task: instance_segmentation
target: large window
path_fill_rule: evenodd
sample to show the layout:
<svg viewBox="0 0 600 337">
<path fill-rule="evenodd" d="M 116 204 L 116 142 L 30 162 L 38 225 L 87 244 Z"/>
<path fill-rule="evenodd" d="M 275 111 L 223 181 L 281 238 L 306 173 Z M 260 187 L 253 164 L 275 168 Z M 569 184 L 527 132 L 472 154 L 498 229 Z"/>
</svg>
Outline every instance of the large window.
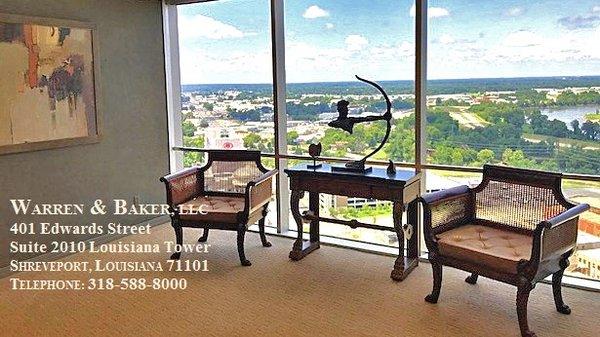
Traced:
<svg viewBox="0 0 600 337">
<path fill-rule="evenodd" d="M 270 15 L 270 5 L 268 0 L 237 0 L 233 1 L 218 1 L 177 6 L 178 16 L 178 35 L 181 76 L 181 109 L 182 145 L 186 147 L 213 149 L 250 149 L 270 153 L 274 152 L 273 96 Z M 201 165 L 206 159 L 202 152 L 186 152 L 183 158 L 184 166 Z M 267 226 L 277 227 L 277 206 L 274 195 L 266 222 Z M 273 160 L 265 157 L 262 164 L 268 168 L 275 168 Z"/>
<path fill-rule="evenodd" d="M 600 175 L 600 77 L 591 75 L 600 75 L 600 51 L 594 42 L 600 38 L 600 11 L 597 1 L 579 1 L 576 6 L 563 1 L 547 0 L 531 2 L 515 1 L 474 1 L 436 0 L 429 3 L 429 68 L 427 129 L 428 162 L 434 164 L 481 167 L 485 163 L 498 163 L 513 166 L 571 173 Z M 600 279 L 600 273 L 596 269 L 600 264 L 600 192 L 598 183 L 567 180 L 563 185 L 563 191 L 572 201 L 589 203 L 593 209 L 581 217 L 578 247 L 568 271 L 573 275 Z M 457 173 L 443 172 L 439 179 L 428 175 L 428 185 L 436 189 L 456 185 Z"/>
<path fill-rule="evenodd" d="M 326 124 L 337 117 L 336 104 L 343 99 L 349 101 L 349 114 L 353 116 L 365 116 L 384 113 L 386 106 L 384 99 L 376 89 L 356 79 L 355 75 L 380 83 L 389 94 L 393 104 L 394 127 L 391 138 L 386 147 L 372 159 L 414 162 L 414 16 L 411 12 L 412 0 L 339 1 L 335 0 L 315 0 L 285 1 L 285 31 L 287 98 L 286 106 L 288 154 L 306 155 L 309 144 L 322 143 L 323 156 L 352 159 L 359 159 L 377 147 L 385 133 L 385 121 L 356 125 L 352 134 L 340 129 L 331 128 Z M 321 215 L 344 219 L 357 218 L 362 221 L 392 227 L 391 203 L 327 195 L 322 195 L 320 199 Z M 320 227 L 322 234 L 354 240 L 387 245 L 397 245 L 396 235 L 392 232 L 387 233 L 368 229 L 351 229 L 344 225 L 326 224 Z M 290 218 L 290 228 L 296 230 L 296 224 Z M 300 203 L 308 208 L 308 197 Z"/>
<path fill-rule="evenodd" d="M 592 43 L 600 38 L 598 1 L 580 1 L 576 7 L 564 1 L 548 0 L 531 2 L 513 1 L 472 1 L 439 0 L 430 2 L 429 43 L 428 152 L 428 162 L 435 164 L 479 167 L 486 163 L 502 163 L 506 165 L 564 172 L 600 175 L 600 77 L 590 75 L 600 75 L 600 50 Z"/>
<path fill-rule="evenodd" d="M 336 103 L 342 99 L 349 100 L 350 116 L 381 114 L 385 111 L 385 101 L 376 89 L 355 79 L 355 75 L 378 82 L 384 87 L 393 102 L 394 128 L 391 139 L 385 149 L 372 159 L 386 160 L 390 157 L 397 161 L 414 162 L 414 19 L 410 12 L 413 0 L 396 0 L 352 1 L 324 0 L 314 1 L 285 1 L 285 36 L 287 91 L 287 129 L 288 151 L 293 154 L 306 154 L 308 144 L 322 142 L 325 156 L 355 159 L 360 158 L 379 144 L 385 132 L 385 122 L 356 125 L 353 136 L 342 130 L 329 128 L 326 124 L 337 116 Z"/>
<path fill-rule="evenodd" d="M 289 191 L 283 169 L 308 160 L 308 145 L 321 142 L 324 155 L 334 161 L 359 159 L 380 142 L 386 127 L 382 121 L 356 126 L 352 135 L 326 125 L 337 116 L 336 102 L 348 99 L 350 116 L 381 114 L 386 104 L 378 91 L 354 78 L 354 74 L 380 83 L 390 95 L 393 105 L 393 130 L 389 142 L 377 157 L 425 170 L 427 192 L 464 184 L 474 186 L 481 181 L 481 166 L 489 163 L 565 172 L 564 193 L 575 202 L 588 202 L 593 208 L 581 217 L 577 250 L 568 271 L 569 275 L 600 280 L 600 67 L 600 50 L 595 42 L 600 39 L 600 8 L 595 0 L 580 1 L 576 7 L 559 0 L 511 1 L 428 0 L 428 16 L 423 19 L 428 29 L 426 49 L 419 48 L 423 35 L 416 36 L 417 14 L 414 0 L 374 1 L 327 0 L 222 0 L 177 6 L 180 77 L 181 89 L 181 116 L 182 145 L 198 148 L 233 148 L 260 149 L 265 155 L 265 165 L 279 168 L 282 174 L 277 185 L 277 196 L 269 222 L 280 232 L 300 230 L 288 215 Z M 389 202 L 321 195 L 319 212 L 326 216 L 392 226 Z M 397 245 L 396 234 L 325 223 L 320 227 L 322 235 L 390 247 Z M 424 105 L 416 98 L 415 83 L 427 80 L 427 96 Z M 184 152 L 185 166 L 203 161 L 201 152 Z M 419 63 L 426 64 L 427 78 L 415 78 Z M 308 208 L 308 198 L 301 201 L 301 208 Z M 425 142 L 415 137 L 425 133 Z M 421 120 L 416 120 L 416 112 L 422 112 Z M 416 156 L 416 148 L 424 149 Z"/>
<path fill-rule="evenodd" d="M 234 1 L 218 1 L 177 6 L 180 54 L 183 146 L 214 149 L 254 149 L 270 153 L 274 153 L 273 94 L 271 59 L 270 5 L 268 0 L 238 0 Z M 202 159 L 200 153 L 187 153 L 183 159 L 186 166 L 193 165 Z"/>
</svg>

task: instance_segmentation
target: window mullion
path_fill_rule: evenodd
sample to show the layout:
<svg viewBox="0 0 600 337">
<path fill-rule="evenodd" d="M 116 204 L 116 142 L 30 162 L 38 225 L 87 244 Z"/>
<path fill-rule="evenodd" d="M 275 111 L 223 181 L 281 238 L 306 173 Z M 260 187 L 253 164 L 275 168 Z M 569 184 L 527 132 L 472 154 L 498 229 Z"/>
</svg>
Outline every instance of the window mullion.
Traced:
<svg viewBox="0 0 600 337">
<path fill-rule="evenodd" d="M 163 20 L 165 59 L 166 89 L 169 139 L 170 168 L 171 172 L 177 172 L 183 168 L 183 152 L 173 150 L 174 147 L 183 146 L 182 120 L 181 111 L 181 90 L 180 67 L 178 32 L 178 19 L 177 6 L 173 5 L 169 5 L 163 2 Z"/>
<path fill-rule="evenodd" d="M 284 0 L 271 0 L 271 19 L 273 83 L 274 114 L 275 132 L 275 159 L 276 167 L 280 172 L 276 181 L 276 188 L 278 211 L 278 232 L 286 232 L 289 228 L 289 183 L 286 176 L 282 171 L 287 167 L 287 160 L 281 158 L 281 155 L 287 154 L 287 125 L 286 102 L 285 50 L 284 9 Z"/>
<path fill-rule="evenodd" d="M 422 172 L 421 187 L 420 185 L 421 193 L 426 193 L 426 173 L 423 166 L 427 163 L 426 150 L 426 130 L 427 100 L 427 35 L 428 13 L 428 0 L 416 0 L 415 30 L 415 131 L 415 165 L 417 172 Z M 422 232 L 422 226 L 418 225 L 422 222 L 422 214 L 418 212 L 417 229 Z M 419 242 L 419 252 L 423 253 L 421 249 L 423 242 Z M 421 232 L 421 238 L 423 238 L 423 233 Z"/>
</svg>

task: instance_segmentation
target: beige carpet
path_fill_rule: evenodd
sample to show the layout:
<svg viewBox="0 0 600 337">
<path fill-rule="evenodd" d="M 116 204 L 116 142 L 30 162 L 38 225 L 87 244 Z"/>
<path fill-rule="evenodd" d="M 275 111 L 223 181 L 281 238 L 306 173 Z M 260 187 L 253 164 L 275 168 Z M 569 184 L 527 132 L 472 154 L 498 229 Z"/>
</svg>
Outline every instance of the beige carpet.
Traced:
<svg viewBox="0 0 600 337">
<path fill-rule="evenodd" d="M 388 279 L 394 258 L 325 246 L 299 262 L 292 262 L 286 258 L 293 242 L 289 239 L 270 237 L 274 247 L 263 248 L 256 233 L 247 234 L 247 255 L 254 265 L 250 267 L 240 267 L 235 247 L 235 233 L 214 231 L 210 234 L 211 252 L 207 255 L 210 271 L 186 274 L 163 272 L 162 277 L 187 277 L 188 289 L 184 291 L 143 291 L 17 292 L 8 290 L 9 282 L 7 278 L 1 280 L 0 336 L 519 336 L 515 307 L 515 288 L 485 279 L 474 286 L 464 283 L 465 273 L 444 268 L 444 282 L 439 303 L 434 306 L 423 301 L 431 286 L 431 267 L 424 262 L 401 284 Z M 565 288 L 563 296 L 574 312 L 568 317 L 555 312 L 550 285 L 540 284 L 533 292 L 529 305 L 530 326 L 541 336 L 597 336 L 600 330 L 600 294 Z M 172 239 L 173 235 L 169 225 L 154 228 L 151 236 L 133 238 L 138 242 L 159 242 Z M 162 254 L 139 256 L 133 254 L 122 258 L 158 260 L 167 258 Z M 100 257 L 80 253 L 66 258 L 72 260 L 90 260 Z M 194 242 L 200 232 L 187 229 L 186 242 Z M 113 277 L 128 277 L 153 276 L 140 273 L 102 275 Z M 70 278 L 91 276 L 71 273 Z M 184 260 L 203 256 L 187 254 Z M 29 274 L 17 274 L 21 278 L 31 278 Z"/>
</svg>

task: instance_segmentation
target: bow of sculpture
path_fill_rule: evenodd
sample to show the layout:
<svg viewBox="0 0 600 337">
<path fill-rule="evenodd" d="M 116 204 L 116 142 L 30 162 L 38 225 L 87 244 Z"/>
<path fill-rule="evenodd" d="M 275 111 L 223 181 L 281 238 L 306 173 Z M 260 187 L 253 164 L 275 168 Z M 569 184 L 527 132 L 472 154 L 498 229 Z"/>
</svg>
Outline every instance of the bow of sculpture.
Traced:
<svg viewBox="0 0 600 337">
<path fill-rule="evenodd" d="M 334 120 L 327 124 L 331 127 L 338 128 L 352 134 L 353 130 L 355 124 L 378 121 L 385 120 L 387 124 L 385 136 L 383 138 L 379 146 L 360 160 L 347 163 L 344 167 L 335 167 L 338 169 L 349 171 L 366 173 L 372 169 L 365 166 L 366 161 L 372 156 L 383 148 L 389 137 L 391 130 L 391 125 L 392 115 L 391 110 L 392 104 L 387 94 L 379 84 L 356 76 L 357 79 L 373 86 L 379 90 L 385 99 L 387 108 L 385 113 L 382 115 L 376 115 L 360 117 L 348 117 L 348 111 L 349 102 L 345 100 L 341 100 L 337 104 L 338 117 Z"/>
</svg>

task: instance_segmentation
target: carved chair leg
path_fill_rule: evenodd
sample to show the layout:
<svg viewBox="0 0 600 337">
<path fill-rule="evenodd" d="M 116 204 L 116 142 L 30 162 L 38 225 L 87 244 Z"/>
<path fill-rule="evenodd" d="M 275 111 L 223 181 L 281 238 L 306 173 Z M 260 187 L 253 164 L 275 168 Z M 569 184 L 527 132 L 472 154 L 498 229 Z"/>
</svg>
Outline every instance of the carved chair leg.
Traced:
<svg viewBox="0 0 600 337">
<path fill-rule="evenodd" d="M 207 228 L 206 227 L 203 231 L 203 235 L 198 239 L 198 242 L 206 242 L 208 238 L 209 233 L 209 229 Z"/>
<path fill-rule="evenodd" d="M 176 241 L 177 247 L 181 247 L 183 243 L 183 229 L 176 221 L 172 221 L 172 225 L 174 229 L 176 238 Z M 180 259 L 181 253 L 182 252 L 176 252 L 171 255 L 170 259 L 175 260 L 176 260 Z"/>
<path fill-rule="evenodd" d="M 555 305 L 558 312 L 566 315 L 570 315 L 571 311 L 570 307 L 565 304 L 562 297 L 561 285 L 562 277 L 564 272 L 564 268 L 552 275 L 552 286 L 554 298 Z"/>
<path fill-rule="evenodd" d="M 258 224 L 259 228 L 259 232 L 262 244 L 265 247 L 271 247 L 272 245 L 267 239 L 265 233 L 265 218 L 262 218 L 259 222 Z"/>
<path fill-rule="evenodd" d="M 478 274 L 474 273 L 473 273 L 465 279 L 465 283 L 466 282 L 473 285 L 477 283 L 478 278 Z"/>
<path fill-rule="evenodd" d="M 246 229 L 244 225 L 243 227 L 239 228 L 237 232 L 237 247 L 240 260 L 242 265 L 245 266 L 251 266 L 251 262 L 250 261 L 246 259 L 244 249 L 244 241 Z"/>
<path fill-rule="evenodd" d="M 525 284 L 519 285 L 517 291 L 517 298 L 516 300 L 518 319 L 521 333 L 522 337 L 536 337 L 535 333 L 529 330 L 528 324 L 527 313 L 527 308 L 529 295 L 533 287 L 528 282 Z"/>
<path fill-rule="evenodd" d="M 442 280 L 442 264 L 435 262 L 431 261 L 431 264 L 433 272 L 433 288 L 432 293 L 426 296 L 425 301 L 432 303 L 437 303 L 440 293 Z"/>
</svg>

